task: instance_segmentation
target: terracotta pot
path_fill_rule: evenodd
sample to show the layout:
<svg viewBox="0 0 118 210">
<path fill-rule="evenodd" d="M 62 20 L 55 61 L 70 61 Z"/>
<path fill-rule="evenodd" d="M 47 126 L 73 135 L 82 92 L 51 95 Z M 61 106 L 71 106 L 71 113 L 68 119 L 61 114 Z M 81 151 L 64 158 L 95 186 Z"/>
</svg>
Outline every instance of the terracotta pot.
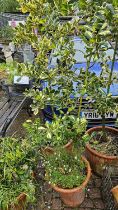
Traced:
<svg viewBox="0 0 118 210">
<path fill-rule="evenodd" d="M 86 145 L 85 154 L 90 163 L 91 167 L 95 173 L 96 173 L 101 176 L 102 176 L 103 172 L 104 166 L 112 164 L 112 165 L 116 165 L 117 167 L 118 163 L 118 156 L 113 156 L 105 155 L 99 152 L 98 152 L 94 149 L 92 149 L 90 144 L 88 144 Z M 94 132 L 103 130 L 102 129 L 102 126 L 97 126 L 99 127 L 94 127 L 86 131 L 90 135 Z M 105 129 L 110 132 L 114 134 L 118 135 L 118 129 L 113 128 L 109 127 L 106 126 Z"/>
<path fill-rule="evenodd" d="M 115 199 L 117 207 L 118 205 L 118 185 L 116 186 L 115 187 L 111 189 L 111 191 Z"/>
<path fill-rule="evenodd" d="M 71 189 L 64 189 L 57 186 L 53 186 L 52 184 L 52 188 L 59 193 L 61 198 L 66 205 L 71 207 L 75 207 L 80 206 L 83 201 L 84 201 L 85 195 L 85 190 L 86 186 L 88 183 L 90 179 L 91 175 L 91 170 L 89 162 L 87 161 L 85 157 L 82 157 L 82 160 L 86 163 L 87 169 L 87 175 L 85 181 L 78 187 Z"/>
<path fill-rule="evenodd" d="M 24 209 L 26 200 L 26 194 L 25 193 L 21 193 L 17 198 L 17 202 L 18 200 L 17 204 L 11 205 L 8 207 L 8 210 L 20 210 Z"/>
<path fill-rule="evenodd" d="M 54 152 L 54 148 L 48 146 L 46 147 L 41 151 L 44 152 L 46 154 L 53 154 Z M 62 147 L 68 150 L 68 151 L 72 151 L 73 143 L 73 142 L 71 139 L 67 144 Z"/>
<path fill-rule="evenodd" d="M 26 194 L 23 193 L 19 195 L 17 199 L 18 201 L 18 205 L 16 207 L 17 210 L 22 210 L 25 205 L 26 199 Z"/>
</svg>

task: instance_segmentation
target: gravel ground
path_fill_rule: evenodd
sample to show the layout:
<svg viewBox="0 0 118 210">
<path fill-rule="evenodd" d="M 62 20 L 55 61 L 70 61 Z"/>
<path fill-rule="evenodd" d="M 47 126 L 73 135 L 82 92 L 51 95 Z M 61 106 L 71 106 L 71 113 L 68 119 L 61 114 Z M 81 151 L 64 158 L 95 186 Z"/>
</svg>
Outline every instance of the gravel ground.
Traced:
<svg viewBox="0 0 118 210">
<path fill-rule="evenodd" d="M 9 136 L 21 137 L 25 137 L 25 129 L 23 128 L 23 124 L 26 120 L 31 119 L 29 120 L 33 120 L 35 117 L 33 114 L 32 117 L 30 117 L 25 109 L 22 109 L 13 123 L 8 130 L 6 135 Z"/>
</svg>

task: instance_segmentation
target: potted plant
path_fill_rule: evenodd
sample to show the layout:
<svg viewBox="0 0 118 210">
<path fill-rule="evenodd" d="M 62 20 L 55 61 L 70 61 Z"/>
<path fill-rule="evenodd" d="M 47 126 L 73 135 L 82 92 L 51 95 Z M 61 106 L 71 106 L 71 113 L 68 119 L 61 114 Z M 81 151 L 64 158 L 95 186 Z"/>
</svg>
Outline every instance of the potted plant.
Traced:
<svg viewBox="0 0 118 210">
<path fill-rule="evenodd" d="M 37 145 L 38 149 L 39 149 L 49 152 L 53 152 L 53 149 L 56 147 L 63 147 L 69 149 L 67 150 L 71 150 L 73 145 L 78 143 L 78 138 L 79 139 L 81 139 L 86 130 L 86 126 L 87 126 L 86 120 L 82 118 L 83 119 L 78 118 L 73 115 L 67 115 L 61 116 L 57 118 L 56 115 L 52 123 L 46 122 L 45 124 L 40 122 L 42 121 L 38 118 L 32 123 L 33 122 L 29 120 L 23 124 L 26 130 L 27 134 L 27 138 L 33 145 Z M 81 144 L 81 140 L 79 143 L 80 144 Z"/>
<path fill-rule="evenodd" d="M 87 81 L 88 85 L 87 92 L 88 98 L 90 102 L 89 106 L 95 110 L 97 117 L 101 117 L 101 122 L 102 126 L 98 126 L 90 129 L 87 132 L 91 138 L 90 143 L 86 145 L 86 153 L 88 160 L 89 160 L 94 171 L 101 175 L 104 167 L 107 164 L 118 164 L 117 140 L 118 138 L 118 130 L 110 127 L 106 127 L 105 123 L 106 119 L 110 117 L 109 114 L 113 115 L 117 108 L 117 103 L 118 97 L 114 95 L 112 97 L 111 90 L 113 87 L 113 82 L 116 83 L 117 81 L 116 77 L 114 70 L 118 64 L 116 60 L 117 54 L 118 41 L 117 18 L 117 6 L 115 2 L 110 4 L 106 2 L 101 3 L 100 7 L 95 1 L 92 6 L 92 2 L 89 2 L 86 7 L 82 8 L 83 11 L 89 10 L 88 18 L 86 24 L 83 28 L 83 30 L 88 30 L 86 34 L 88 40 L 86 42 L 88 51 L 88 55 L 93 57 L 94 64 L 99 61 L 100 65 L 101 71 L 98 70 L 98 77 L 94 74 L 88 77 Z M 114 44 L 114 48 L 111 48 L 110 44 L 111 40 Z M 88 75 L 90 74 L 88 71 Z"/>
<path fill-rule="evenodd" d="M 114 165 L 118 165 L 118 155 L 117 146 L 118 136 L 118 132 L 117 128 L 113 128 L 111 127 L 105 126 L 105 116 L 110 113 L 113 114 L 113 110 L 115 110 L 116 105 L 113 98 L 112 98 L 110 94 L 107 94 L 103 92 L 99 95 L 99 94 L 98 90 L 97 93 L 96 97 L 93 93 L 93 96 L 95 101 L 92 105 L 93 108 L 98 111 L 98 114 L 103 114 L 102 117 L 102 126 L 99 126 L 91 128 L 86 132 L 90 135 L 90 139 L 89 144 L 86 145 L 86 153 L 87 157 L 91 164 L 91 166 L 94 171 L 95 172 L 101 176 L 105 165 L 109 165 L 110 164 Z M 101 94 L 101 97 L 98 96 L 100 96 Z"/>
<path fill-rule="evenodd" d="M 103 133 L 105 137 L 105 113 L 109 111 L 114 107 L 114 110 L 116 105 L 110 94 L 110 88 L 113 81 L 113 73 L 117 51 L 118 36 L 117 35 L 117 7 L 116 3 L 110 4 L 106 2 L 105 3 L 101 1 L 100 4 L 96 1 L 83 2 L 79 1 L 74 4 L 70 2 L 59 5 L 54 2 L 47 2 L 47 4 L 40 3 L 35 3 L 35 14 L 38 14 L 36 19 L 33 11 L 33 14 L 28 3 L 26 6 L 25 2 L 21 1 L 21 8 L 23 12 L 30 12 L 30 16 L 27 20 L 25 26 L 21 26 L 17 29 L 15 41 L 18 44 L 22 42 L 28 42 L 37 52 L 37 56 L 35 60 L 35 65 L 29 65 L 21 64 L 19 67 L 19 71 L 28 75 L 29 77 L 34 78 L 34 84 L 35 88 L 30 90 L 27 95 L 33 99 L 32 109 L 36 115 L 40 109 L 44 109 L 49 106 L 51 106 L 53 119 L 55 114 L 55 107 L 58 109 L 59 113 L 66 108 L 69 114 L 77 107 L 77 98 L 79 98 L 79 106 L 77 114 L 79 118 L 81 114 L 83 98 L 87 95 L 89 99 L 93 102 L 92 106 L 102 115 Z M 79 74 L 75 69 L 71 70 L 75 61 L 75 51 L 73 42 L 70 35 L 79 35 L 84 42 L 86 49 L 84 56 L 86 59 L 86 65 L 85 69 L 81 68 Z M 60 23 L 59 19 L 60 15 L 66 16 L 75 12 L 74 8 L 76 3 L 79 7 L 77 19 L 72 21 Z M 100 63 L 99 67 L 101 71 L 98 77 L 93 73 L 90 73 L 91 66 L 97 63 Z M 112 39 L 115 44 L 114 51 L 111 56 L 105 53 L 111 49 L 109 43 Z M 81 26 L 79 24 L 81 15 L 86 24 Z M 34 28 L 38 29 L 38 36 L 31 32 Z M 55 59 L 55 65 L 52 66 L 50 60 Z M 41 13 L 39 13 L 37 9 L 40 5 Z M 53 55 L 51 58 L 49 55 L 50 50 Z M 103 90 L 107 86 L 107 93 Z M 117 157 L 113 158 L 117 163 Z M 113 62 L 109 63 L 110 59 Z"/>
<path fill-rule="evenodd" d="M 83 201 L 85 196 L 85 192 L 86 186 L 90 179 L 91 175 L 91 171 L 89 163 L 86 159 L 85 157 L 81 157 L 81 150 L 75 150 L 73 149 L 70 154 L 70 152 L 64 149 L 61 150 L 61 151 L 57 149 L 53 154 L 49 155 L 45 155 L 45 157 L 43 157 L 43 163 L 45 167 L 46 173 L 45 178 L 49 183 L 53 189 L 59 193 L 64 203 L 68 206 L 72 207 L 76 207 L 80 205 Z"/>
<path fill-rule="evenodd" d="M 34 148 L 36 156 L 37 156 L 37 160 L 41 158 L 42 160 L 42 165 L 44 166 L 46 173 L 46 180 L 48 180 L 51 185 L 60 195 L 65 204 L 69 206 L 74 207 L 79 205 L 83 202 L 85 195 L 85 190 L 86 186 L 90 179 L 91 173 L 90 165 L 89 164 L 85 157 L 81 157 L 84 151 L 85 145 L 88 140 L 88 135 L 85 134 L 86 126 L 86 120 L 78 118 L 72 115 L 65 115 L 60 117 L 52 122 L 51 124 L 48 122 L 43 125 L 38 118 L 34 123 L 30 121 L 23 123 L 27 131 L 27 138 L 31 148 Z"/>
<path fill-rule="evenodd" d="M 72 188 L 82 184 L 79 190 L 82 195 L 82 199 L 75 201 L 71 201 L 74 203 L 69 205 L 77 206 L 83 201 L 85 193 L 81 193 L 85 187 L 90 177 L 90 167 L 88 162 L 83 157 L 83 159 L 86 164 L 88 169 L 87 175 L 87 180 L 83 183 L 79 180 L 85 181 L 81 178 L 85 174 L 81 173 L 81 169 L 85 171 L 85 166 L 81 168 L 83 164 L 81 160 L 81 155 L 74 159 L 76 163 L 72 162 L 74 155 L 72 148 L 70 153 L 67 152 L 65 158 L 63 155 L 63 148 L 71 139 L 74 145 L 78 148 L 78 153 L 82 151 L 89 136 L 85 135 L 86 124 L 86 120 L 80 118 L 83 97 L 86 93 L 86 83 L 88 75 L 88 71 L 91 59 L 87 60 L 86 74 L 85 74 L 84 78 L 77 74 L 75 69 L 72 72 L 72 67 L 75 62 L 74 56 L 75 52 L 73 40 L 70 35 L 74 35 L 75 27 L 74 22 L 68 22 L 60 23 L 60 15 L 65 16 L 74 13 L 74 7 L 75 5 L 70 2 L 65 2 L 60 5 L 55 2 L 36 2 L 34 3 L 30 2 L 34 9 L 33 14 L 29 3 L 26 4 L 25 1 L 20 1 L 22 11 L 31 13 L 27 19 L 25 26 L 19 25 L 16 32 L 15 43 L 18 44 L 25 42 L 31 45 L 33 49 L 37 52 L 37 56 L 34 61 L 34 64 L 19 64 L 19 72 L 33 79 L 33 83 L 34 87 L 26 92 L 26 95 L 32 99 L 32 109 L 36 115 L 40 109 L 44 109 L 49 106 L 51 107 L 53 119 L 52 123 L 45 123 L 43 126 L 38 119 L 34 123 L 28 122 L 25 126 L 28 132 L 27 137 L 30 141 L 32 146 L 34 146 L 39 154 L 38 149 L 49 145 L 50 146 L 55 148 L 50 156 L 43 152 L 44 159 L 43 157 L 45 168 L 47 166 L 45 157 L 50 158 L 55 158 L 56 147 L 58 146 L 61 160 L 66 161 L 70 157 L 71 161 L 70 166 L 73 170 L 73 165 L 81 163 L 80 172 L 78 167 L 76 172 L 80 174 L 80 180 L 76 175 L 75 182 L 71 187 Z M 53 54 L 56 61 L 54 67 L 50 63 L 50 52 Z M 72 112 L 77 106 L 77 117 L 73 116 Z M 33 33 L 35 27 L 38 31 L 38 35 Z M 77 105 L 78 94 L 79 96 L 79 109 Z M 74 88 L 73 81 L 76 83 L 77 87 Z M 59 115 L 55 115 L 55 109 L 57 110 Z M 34 14 L 38 14 L 36 19 Z M 40 7 L 40 11 L 36 9 Z M 68 173 L 64 178 L 68 177 Z M 81 83 L 78 83 L 79 79 Z"/>
<path fill-rule="evenodd" d="M 94 78 L 94 84 L 91 85 L 91 88 L 89 85 L 90 90 L 88 96 L 89 94 L 92 103 L 91 104 L 92 108 L 97 111 L 96 112 L 96 116 L 97 115 L 101 117 L 101 126 L 97 126 L 89 129 L 87 131 L 90 137 L 89 143 L 87 143 L 86 148 L 86 156 L 87 158 L 90 162 L 92 168 L 97 174 L 102 175 L 103 170 L 105 165 L 110 165 L 108 164 L 117 165 L 118 163 L 118 155 L 117 146 L 118 136 L 118 132 L 117 128 L 109 127 L 105 125 L 105 121 L 109 119 L 106 118 L 111 114 L 113 116 L 117 106 L 117 100 L 110 93 L 106 93 L 103 88 L 105 88 L 106 82 L 106 81 L 101 75 L 100 78 Z M 95 87 L 97 86 L 98 88 Z"/>
<path fill-rule="evenodd" d="M 32 172 L 32 168 L 33 160 L 31 154 L 31 149 L 24 139 L 23 143 L 21 140 L 10 137 L 0 138 L 0 149 L 1 153 L 0 154 L 0 208 L 1 210 L 8 209 L 21 209 L 25 207 L 28 202 L 33 202 L 35 199 L 34 195 L 35 193 L 35 187 L 33 181 Z"/>
</svg>

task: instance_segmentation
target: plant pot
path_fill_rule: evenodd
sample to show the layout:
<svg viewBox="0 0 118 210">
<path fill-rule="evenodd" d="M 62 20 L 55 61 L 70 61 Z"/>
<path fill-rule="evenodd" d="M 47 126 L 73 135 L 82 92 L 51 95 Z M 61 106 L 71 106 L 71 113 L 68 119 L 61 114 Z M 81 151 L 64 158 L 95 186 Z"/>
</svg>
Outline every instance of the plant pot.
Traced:
<svg viewBox="0 0 118 210">
<path fill-rule="evenodd" d="M 21 210 L 25 208 L 26 196 L 26 194 L 25 193 L 21 193 L 17 198 L 17 204 L 15 204 L 9 205 L 8 210 Z M 1 208 L 0 210 L 2 210 Z"/>
<path fill-rule="evenodd" d="M 101 176 L 103 175 L 103 172 L 104 166 L 108 165 L 112 165 L 117 166 L 118 164 L 118 156 L 113 156 L 105 155 L 99 152 L 98 152 L 94 149 L 92 149 L 90 144 L 87 144 L 86 146 L 85 153 L 87 158 L 90 163 L 91 167 L 95 173 L 96 173 Z M 102 130 L 102 126 L 97 126 L 99 127 L 94 127 L 88 130 L 87 131 L 87 132 L 89 135 L 93 133 L 93 132 L 100 131 Z M 114 128 L 109 127 L 105 127 L 106 130 L 114 134 L 118 135 L 118 130 Z"/>
<path fill-rule="evenodd" d="M 117 207 L 118 205 L 118 185 L 114 187 L 111 189 L 111 191 L 115 199 Z"/>
<path fill-rule="evenodd" d="M 54 148 L 48 146 L 46 147 L 41 151 L 45 154 L 53 154 L 54 150 Z M 72 151 L 73 143 L 73 142 L 71 139 L 67 144 L 62 147 L 64 148 L 68 151 Z"/>
<path fill-rule="evenodd" d="M 15 209 L 16 210 L 22 210 L 25 206 L 26 198 L 26 194 L 23 193 L 19 195 L 17 199 L 18 200 L 18 204 L 16 204 Z"/>
<path fill-rule="evenodd" d="M 91 175 L 91 170 L 89 162 L 87 161 L 85 157 L 82 157 L 82 160 L 86 163 L 87 169 L 87 175 L 85 181 L 78 187 L 71 189 L 64 189 L 57 186 L 53 186 L 52 184 L 52 188 L 59 193 L 62 200 L 63 200 L 64 204 L 68 205 L 66 206 L 75 207 L 80 206 L 83 201 L 84 201 L 85 195 L 85 190 L 86 186 L 88 183 L 90 179 Z"/>
</svg>

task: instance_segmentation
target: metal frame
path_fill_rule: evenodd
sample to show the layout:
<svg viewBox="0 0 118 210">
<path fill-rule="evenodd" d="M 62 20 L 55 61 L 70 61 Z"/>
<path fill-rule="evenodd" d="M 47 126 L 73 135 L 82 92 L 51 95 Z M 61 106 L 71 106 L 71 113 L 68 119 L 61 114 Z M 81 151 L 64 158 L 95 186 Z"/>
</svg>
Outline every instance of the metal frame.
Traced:
<svg viewBox="0 0 118 210">
<path fill-rule="evenodd" d="M 105 205 L 105 210 L 118 210 L 118 207 L 117 209 L 116 204 L 114 198 L 112 194 L 111 189 L 117 185 L 118 183 L 118 166 L 114 166 L 110 165 L 111 166 L 107 166 L 105 167 L 102 179 L 102 183 L 101 190 L 102 195 Z"/>
</svg>

